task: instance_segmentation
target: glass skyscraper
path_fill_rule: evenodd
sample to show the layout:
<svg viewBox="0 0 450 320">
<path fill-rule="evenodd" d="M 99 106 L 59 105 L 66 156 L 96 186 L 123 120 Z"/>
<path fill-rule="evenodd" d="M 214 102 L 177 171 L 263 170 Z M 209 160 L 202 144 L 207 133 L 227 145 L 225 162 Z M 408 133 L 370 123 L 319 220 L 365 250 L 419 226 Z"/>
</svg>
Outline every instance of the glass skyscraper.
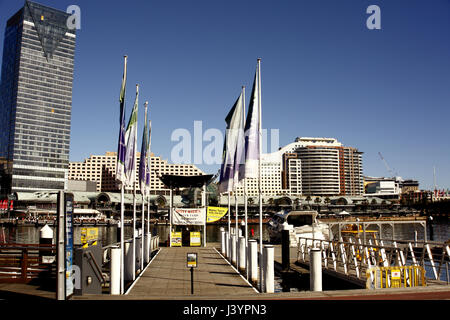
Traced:
<svg viewBox="0 0 450 320">
<path fill-rule="evenodd" d="M 71 117 L 72 92 L 76 31 L 67 27 L 68 13 L 32 2 L 26 1 L 24 7 L 7 21 L 5 33 L 0 88 L 0 194 L 8 194 L 18 191 L 37 191 L 60 190 L 66 188 L 68 171 Z"/>
</svg>

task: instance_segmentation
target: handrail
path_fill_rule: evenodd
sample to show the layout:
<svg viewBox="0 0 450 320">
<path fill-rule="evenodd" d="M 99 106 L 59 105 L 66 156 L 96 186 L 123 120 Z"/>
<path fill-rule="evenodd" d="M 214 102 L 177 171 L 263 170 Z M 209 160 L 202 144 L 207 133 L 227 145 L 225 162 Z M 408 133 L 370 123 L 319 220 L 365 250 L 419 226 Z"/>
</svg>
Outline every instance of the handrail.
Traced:
<svg viewBox="0 0 450 320">
<path fill-rule="evenodd" d="M 315 239 L 308 237 L 298 237 L 298 252 L 296 259 L 306 261 L 307 253 L 313 244 L 317 247 L 321 248 L 324 267 L 327 269 L 331 267 L 337 272 L 342 272 L 347 275 L 355 273 L 357 278 L 362 279 L 364 274 L 363 269 L 374 267 L 385 267 L 398 266 L 403 267 L 408 265 L 429 267 L 435 280 L 440 280 L 442 276 L 447 269 L 447 265 L 450 260 L 450 246 L 445 243 L 440 243 L 432 249 L 430 245 L 436 244 L 436 242 L 424 242 L 400 240 L 390 240 L 391 245 L 385 245 L 382 239 L 369 240 L 367 243 L 363 243 L 361 238 L 357 238 L 352 241 L 344 241 L 341 236 L 341 240 L 331 240 Z M 437 249 L 441 249 L 440 253 Z"/>
</svg>

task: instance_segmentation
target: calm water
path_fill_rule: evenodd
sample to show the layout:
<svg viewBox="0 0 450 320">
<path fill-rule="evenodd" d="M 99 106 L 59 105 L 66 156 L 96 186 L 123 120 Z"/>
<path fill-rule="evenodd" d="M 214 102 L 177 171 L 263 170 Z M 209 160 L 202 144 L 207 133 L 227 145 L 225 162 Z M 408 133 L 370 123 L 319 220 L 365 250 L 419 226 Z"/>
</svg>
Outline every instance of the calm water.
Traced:
<svg viewBox="0 0 450 320">
<path fill-rule="evenodd" d="M 39 243 L 39 232 L 42 227 L 29 226 L 3 227 L 0 226 L 0 242 L 17 243 Z M 418 240 L 423 240 L 424 235 L 423 228 L 417 224 L 400 224 L 395 226 L 395 235 L 398 240 L 413 240 L 415 230 L 418 235 Z M 103 246 L 117 242 L 118 227 L 114 227 L 98 226 L 99 236 Z M 450 229 L 449 224 L 435 221 L 433 224 L 433 241 L 444 242 L 450 239 Z M 227 229 L 227 225 L 207 225 L 207 242 L 220 242 L 220 227 Z M 156 227 L 152 226 L 152 233 L 160 235 L 160 243 L 168 239 L 168 235 L 169 225 L 157 225 Z M 249 232 L 249 238 L 259 239 L 259 224 L 249 224 L 248 228 Z M 383 227 L 381 237 L 387 239 L 391 239 L 393 230 L 389 227 Z M 81 231 L 81 227 L 74 227 L 74 244 L 80 244 Z M 128 239 L 132 237 L 132 226 L 125 226 L 125 238 Z M 266 225 L 263 225 L 263 240 L 268 241 L 269 237 Z M 430 239 L 430 230 L 427 226 L 427 238 Z M 196 228 L 189 231 L 200 231 L 200 228 Z M 54 237 L 56 241 L 56 232 L 54 232 Z"/>
</svg>

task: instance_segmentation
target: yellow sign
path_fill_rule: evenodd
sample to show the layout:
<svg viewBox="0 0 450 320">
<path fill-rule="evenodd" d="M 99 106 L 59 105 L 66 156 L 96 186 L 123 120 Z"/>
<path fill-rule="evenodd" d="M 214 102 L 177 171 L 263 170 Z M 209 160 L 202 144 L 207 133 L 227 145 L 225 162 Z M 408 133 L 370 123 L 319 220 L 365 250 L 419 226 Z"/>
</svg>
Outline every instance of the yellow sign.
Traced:
<svg viewBox="0 0 450 320">
<path fill-rule="evenodd" d="M 84 249 L 90 245 L 97 245 L 98 235 L 98 228 L 82 228 L 81 231 L 81 243 Z"/>
<path fill-rule="evenodd" d="M 190 232 L 190 246 L 201 246 L 201 232 Z"/>
<path fill-rule="evenodd" d="M 219 220 L 227 214 L 228 208 L 220 207 L 207 207 L 207 221 L 205 222 L 214 222 Z"/>
<path fill-rule="evenodd" d="M 182 232 L 172 232 L 171 241 L 171 246 L 174 247 L 181 247 L 182 245 Z"/>
</svg>

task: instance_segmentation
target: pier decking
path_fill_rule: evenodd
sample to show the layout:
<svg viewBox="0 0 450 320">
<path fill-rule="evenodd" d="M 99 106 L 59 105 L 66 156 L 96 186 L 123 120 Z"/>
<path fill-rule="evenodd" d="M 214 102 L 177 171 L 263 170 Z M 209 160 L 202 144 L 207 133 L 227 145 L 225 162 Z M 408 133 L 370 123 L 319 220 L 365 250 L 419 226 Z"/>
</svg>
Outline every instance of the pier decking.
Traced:
<svg viewBox="0 0 450 320">
<path fill-rule="evenodd" d="M 218 298 L 223 299 L 227 296 L 246 295 L 256 294 L 252 287 L 221 257 L 213 247 L 201 247 L 195 248 L 191 247 L 169 248 L 163 247 L 154 260 L 136 283 L 131 289 L 128 295 L 131 298 L 140 299 L 144 298 L 178 299 L 189 299 L 191 296 L 191 280 L 190 271 L 186 264 L 186 257 L 187 253 L 193 252 L 198 254 L 198 266 L 194 271 L 194 293 L 196 298 L 203 297 L 210 299 Z"/>
</svg>

